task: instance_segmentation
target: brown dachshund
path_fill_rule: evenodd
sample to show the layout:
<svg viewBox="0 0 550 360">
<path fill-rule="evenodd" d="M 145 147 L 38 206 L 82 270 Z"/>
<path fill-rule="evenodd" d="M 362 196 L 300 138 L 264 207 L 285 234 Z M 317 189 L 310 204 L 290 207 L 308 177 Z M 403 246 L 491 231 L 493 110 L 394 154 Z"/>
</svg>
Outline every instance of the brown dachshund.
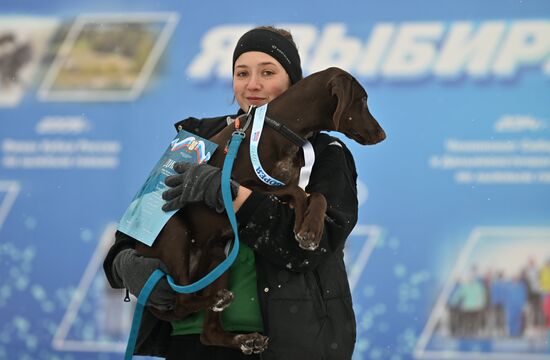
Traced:
<svg viewBox="0 0 550 360">
<path fill-rule="evenodd" d="M 269 104 L 266 116 L 284 125 L 300 136 L 305 138 L 319 131 L 337 131 L 362 144 L 375 144 L 385 139 L 385 133 L 368 109 L 366 91 L 352 75 L 338 68 L 330 68 L 302 79 Z M 231 177 L 242 185 L 255 191 L 274 194 L 295 208 L 295 236 L 301 248 L 312 250 L 316 249 L 324 229 L 324 218 L 327 204 L 323 194 L 307 194 L 298 185 L 299 173 L 304 161 L 300 148 L 272 128 L 265 126 L 258 151 L 261 162 L 267 173 L 286 184 L 280 187 L 268 186 L 256 177 L 248 154 L 250 129 L 239 149 Z M 162 259 L 177 284 L 186 285 L 198 280 L 225 259 L 224 247 L 234 236 L 225 213 L 219 214 L 202 204 L 189 204 L 173 216 L 163 228 L 152 247 L 140 244 L 137 249 L 141 255 Z M 228 271 L 198 294 L 179 294 L 174 309 L 168 313 L 151 309 L 156 316 L 165 320 L 183 319 L 188 314 L 207 308 L 201 340 L 204 344 L 236 348 L 248 354 L 261 352 L 266 348 L 268 338 L 260 334 L 234 334 L 225 332 L 220 324 L 220 312 L 232 302 L 233 295 L 228 290 Z M 230 125 L 210 139 L 223 148 L 234 131 L 234 127 Z M 225 153 L 218 151 L 210 159 L 209 164 L 222 167 Z"/>
</svg>

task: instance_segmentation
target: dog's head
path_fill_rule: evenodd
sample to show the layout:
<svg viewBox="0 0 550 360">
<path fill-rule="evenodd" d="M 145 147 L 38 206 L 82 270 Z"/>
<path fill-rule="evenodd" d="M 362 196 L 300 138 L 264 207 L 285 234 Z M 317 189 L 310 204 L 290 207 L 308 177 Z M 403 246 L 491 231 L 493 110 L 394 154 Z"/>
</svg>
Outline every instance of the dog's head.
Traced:
<svg viewBox="0 0 550 360">
<path fill-rule="evenodd" d="M 340 132 L 352 139 L 363 145 L 370 144 L 375 144 L 382 141 L 386 138 L 386 134 L 377 121 L 370 112 L 367 103 L 368 96 L 365 90 L 357 80 L 350 74 L 338 68 L 330 68 L 324 71 L 331 71 L 333 74 L 328 83 L 332 95 L 336 98 L 337 102 L 336 109 L 333 115 L 333 121 L 336 131 Z"/>
</svg>

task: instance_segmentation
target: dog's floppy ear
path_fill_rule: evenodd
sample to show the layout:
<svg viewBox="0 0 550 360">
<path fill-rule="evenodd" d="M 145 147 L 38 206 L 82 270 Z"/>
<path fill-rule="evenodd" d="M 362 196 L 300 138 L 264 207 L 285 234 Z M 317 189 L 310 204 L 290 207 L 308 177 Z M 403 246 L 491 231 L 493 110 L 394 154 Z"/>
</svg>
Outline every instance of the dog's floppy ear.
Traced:
<svg viewBox="0 0 550 360">
<path fill-rule="evenodd" d="M 337 98 L 336 108 L 333 115 L 333 122 L 335 129 L 361 144 L 375 144 L 385 139 L 386 135 L 384 131 L 370 112 L 367 105 L 367 100 L 366 93 L 362 86 L 349 74 L 341 72 L 338 73 L 329 80 L 329 84 L 331 87 L 331 94 Z"/>
<path fill-rule="evenodd" d="M 331 87 L 331 94 L 337 98 L 337 106 L 335 111 L 333 115 L 333 122 L 336 130 L 338 129 L 346 108 L 348 107 L 351 100 L 352 91 L 351 86 L 351 82 L 345 76 L 337 75 L 333 76 L 329 82 Z"/>
</svg>

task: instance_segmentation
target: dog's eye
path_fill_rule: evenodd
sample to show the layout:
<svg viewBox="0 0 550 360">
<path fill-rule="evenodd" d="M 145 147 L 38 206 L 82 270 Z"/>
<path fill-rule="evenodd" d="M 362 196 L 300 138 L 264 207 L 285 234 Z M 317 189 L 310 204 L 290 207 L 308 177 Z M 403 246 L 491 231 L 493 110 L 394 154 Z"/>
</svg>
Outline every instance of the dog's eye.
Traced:
<svg viewBox="0 0 550 360">
<path fill-rule="evenodd" d="M 367 97 L 364 97 L 360 100 L 362 101 L 362 105 L 365 107 L 368 107 L 367 102 Z"/>
</svg>

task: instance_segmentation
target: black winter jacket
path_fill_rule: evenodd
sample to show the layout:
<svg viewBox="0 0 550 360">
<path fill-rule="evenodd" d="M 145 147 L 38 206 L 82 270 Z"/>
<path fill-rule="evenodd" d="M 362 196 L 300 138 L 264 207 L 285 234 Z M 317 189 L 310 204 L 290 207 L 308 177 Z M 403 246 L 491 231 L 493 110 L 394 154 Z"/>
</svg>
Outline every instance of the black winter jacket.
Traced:
<svg viewBox="0 0 550 360">
<path fill-rule="evenodd" d="M 264 326 L 265 335 L 269 337 L 269 345 L 261 358 L 267 360 L 342 360 L 351 359 L 356 337 L 356 324 L 345 266 L 343 253 L 345 242 L 356 223 L 358 208 L 356 186 L 356 170 L 352 155 L 341 141 L 321 132 L 310 139 L 313 145 L 316 158 L 306 192 L 319 192 L 325 196 L 328 204 L 324 233 L 319 247 L 314 251 L 301 250 L 298 245 L 293 233 L 294 214 L 292 209 L 271 196 L 253 192 L 241 207 L 237 214 L 241 241 L 253 249 L 256 256 L 257 283 Z M 146 310 L 143 316 L 136 346 L 136 354 L 145 355 L 164 356 L 170 335 L 171 325 L 155 318 Z M 227 126 L 226 117 L 202 119 L 190 118 L 175 124 L 179 127 L 205 138 L 209 138 Z M 112 287 L 122 287 L 114 279 L 112 272 L 112 262 L 118 252 L 134 245 L 135 240 L 117 231 L 115 244 L 111 248 L 104 262 L 104 270 Z"/>
</svg>

